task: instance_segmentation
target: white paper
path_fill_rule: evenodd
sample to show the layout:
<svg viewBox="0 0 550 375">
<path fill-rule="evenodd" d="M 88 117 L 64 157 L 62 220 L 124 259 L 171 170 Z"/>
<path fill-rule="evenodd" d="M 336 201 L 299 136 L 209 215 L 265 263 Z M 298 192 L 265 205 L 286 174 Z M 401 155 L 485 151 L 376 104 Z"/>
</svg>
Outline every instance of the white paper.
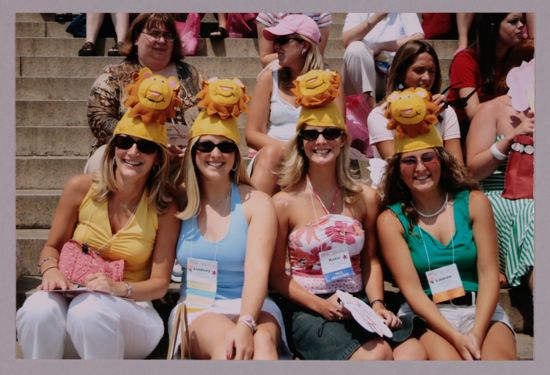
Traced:
<svg viewBox="0 0 550 375">
<path fill-rule="evenodd" d="M 355 320 L 368 331 L 376 333 L 381 337 L 386 336 L 391 338 L 393 335 L 392 331 L 386 325 L 383 320 L 368 304 L 346 292 L 337 289 L 336 293 L 345 308 L 349 310 Z"/>
</svg>

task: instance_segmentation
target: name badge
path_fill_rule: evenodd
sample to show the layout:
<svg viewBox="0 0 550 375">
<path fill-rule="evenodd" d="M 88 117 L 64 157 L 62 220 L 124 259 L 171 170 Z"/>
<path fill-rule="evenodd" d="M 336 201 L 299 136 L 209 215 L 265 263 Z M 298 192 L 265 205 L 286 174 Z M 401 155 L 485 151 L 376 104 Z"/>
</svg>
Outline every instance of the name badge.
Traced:
<svg viewBox="0 0 550 375">
<path fill-rule="evenodd" d="M 213 305 L 215 300 L 217 285 L 218 266 L 216 261 L 193 258 L 189 257 L 187 261 L 186 274 L 187 287 L 186 292 L 187 296 L 185 301 L 189 306 L 202 307 L 208 307 Z"/>
<path fill-rule="evenodd" d="M 461 279 L 456 264 L 453 264 L 425 272 L 432 295 L 433 301 L 436 303 L 447 301 L 454 298 L 460 297 L 465 295 L 465 293 Z"/>
<path fill-rule="evenodd" d="M 327 283 L 348 277 L 353 276 L 353 272 L 350 257 L 347 249 L 335 249 L 331 250 L 319 252 L 319 258 L 323 275 Z"/>
</svg>

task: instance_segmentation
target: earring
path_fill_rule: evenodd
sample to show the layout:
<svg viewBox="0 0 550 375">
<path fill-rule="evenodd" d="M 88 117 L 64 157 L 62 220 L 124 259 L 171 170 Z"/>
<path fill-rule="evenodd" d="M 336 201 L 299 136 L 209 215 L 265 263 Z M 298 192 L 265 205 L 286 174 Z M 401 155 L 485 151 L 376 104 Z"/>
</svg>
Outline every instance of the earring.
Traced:
<svg viewBox="0 0 550 375">
<path fill-rule="evenodd" d="M 231 169 L 232 172 L 235 172 L 236 171 L 238 167 L 238 163 L 236 161 Z"/>
<path fill-rule="evenodd" d="M 304 56 L 305 55 L 307 51 L 304 49 L 301 51 L 302 56 Z"/>
</svg>

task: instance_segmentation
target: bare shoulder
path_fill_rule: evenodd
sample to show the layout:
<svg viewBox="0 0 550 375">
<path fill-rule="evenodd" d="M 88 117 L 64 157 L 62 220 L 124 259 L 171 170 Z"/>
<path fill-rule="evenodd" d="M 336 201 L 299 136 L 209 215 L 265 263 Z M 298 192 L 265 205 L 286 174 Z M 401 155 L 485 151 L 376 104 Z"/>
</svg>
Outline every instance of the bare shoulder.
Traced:
<svg viewBox="0 0 550 375">
<path fill-rule="evenodd" d="M 264 87 L 272 87 L 273 77 L 274 72 L 270 69 L 265 69 L 259 76 L 257 79 L 257 86 L 258 84 Z"/>
<path fill-rule="evenodd" d="M 238 188 L 242 203 L 246 207 L 252 207 L 253 210 L 259 209 L 263 209 L 267 206 L 272 206 L 271 198 L 266 193 L 262 192 L 247 184 L 239 184 Z"/>
<path fill-rule="evenodd" d="M 291 207 L 292 203 L 296 198 L 296 193 L 288 191 L 281 191 L 277 193 L 271 198 L 275 207 L 278 209 L 288 210 Z"/>
<path fill-rule="evenodd" d="M 379 227 L 388 228 L 402 228 L 398 219 L 394 213 L 390 209 L 386 209 L 378 216 L 377 223 Z"/>
<path fill-rule="evenodd" d="M 473 215 L 477 210 L 481 209 L 490 208 L 491 206 L 489 199 L 488 199 L 484 193 L 478 190 L 474 190 L 469 192 L 469 205 L 470 211 Z"/>
<path fill-rule="evenodd" d="M 70 177 L 65 184 L 64 191 L 71 193 L 73 193 L 85 195 L 88 191 L 92 185 L 93 179 L 92 174 L 81 174 Z"/>
</svg>

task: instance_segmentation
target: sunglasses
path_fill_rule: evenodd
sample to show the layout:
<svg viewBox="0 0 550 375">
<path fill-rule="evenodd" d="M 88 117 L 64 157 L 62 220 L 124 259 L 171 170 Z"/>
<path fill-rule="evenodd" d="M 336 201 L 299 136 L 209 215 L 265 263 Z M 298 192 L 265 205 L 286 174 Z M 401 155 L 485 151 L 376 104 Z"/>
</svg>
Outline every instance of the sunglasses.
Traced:
<svg viewBox="0 0 550 375">
<path fill-rule="evenodd" d="M 117 135 L 114 140 L 115 147 L 125 150 L 131 149 L 135 143 L 139 152 L 146 154 L 152 154 L 156 152 L 160 147 L 154 142 L 148 140 L 140 139 L 135 139 L 129 136 L 123 135 Z"/>
<path fill-rule="evenodd" d="M 232 142 L 228 141 L 223 141 L 217 144 L 211 141 L 196 142 L 194 149 L 201 152 L 206 153 L 212 152 L 216 147 L 221 152 L 225 154 L 237 152 L 238 148 L 236 144 Z"/>
<path fill-rule="evenodd" d="M 273 41 L 273 43 L 278 45 L 281 46 L 285 45 L 292 40 L 297 41 L 301 41 L 301 39 L 294 37 L 283 36 L 281 37 L 276 37 Z"/>
<path fill-rule="evenodd" d="M 342 135 L 343 131 L 337 128 L 326 128 L 321 131 L 313 129 L 307 129 L 303 130 L 299 133 L 300 137 L 304 140 L 310 141 L 314 141 L 318 139 L 319 135 L 323 135 L 324 140 L 334 140 L 338 138 Z"/>
<path fill-rule="evenodd" d="M 447 104 L 456 109 L 464 109 L 467 105 L 467 103 L 470 97 L 477 92 L 477 88 L 475 88 L 465 97 L 457 98 L 457 99 L 450 101 L 447 102 Z"/>
<path fill-rule="evenodd" d="M 416 166 L 419 162 L 420 161 L 424 165 L 428 165 L 436 161 L 437 159 L 437 155 L 433 152 L 428 152 L 422 154 L 418 160 L 416 156 L 411 156 L 405 157 L 400 160 L 401 164 L 406 166 L 408 167 L 412 166 Z"/>
<path fill-rule="evenodd" d="M 176 39 L 175 38 L 171 33 L 167 32 L 162 32 L 154 30 L 147 32 L 143 31 L 143 35 L 144 34 L 157 41 L 158 41 L 162 38 L 167 42 L 172 42 Z"/>
</svg>

